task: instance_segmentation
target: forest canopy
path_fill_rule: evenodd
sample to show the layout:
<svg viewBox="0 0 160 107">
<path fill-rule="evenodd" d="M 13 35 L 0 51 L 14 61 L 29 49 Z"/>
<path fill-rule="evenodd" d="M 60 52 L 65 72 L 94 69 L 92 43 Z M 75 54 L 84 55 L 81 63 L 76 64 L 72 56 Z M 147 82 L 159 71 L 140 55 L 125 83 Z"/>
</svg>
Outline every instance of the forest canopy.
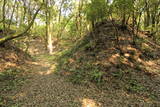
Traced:
<svg viewBox="0 0 160 107">
<path fill-rule="evenodd" d="M 73 36 L 71 35 L 76 35 L 75 39 L 76 38 L 81 36 L 87 31 L 91 29 L 96 23 L 106 19 L 111 20 L 115 19 L 120 21 L 122 25 L 128 24 L 132 26 L 132 28 L 139 30 L 147 31 L 156 35 L 159 33 L 160 7 L 160 0 L 87 0 L 89 1 L 83 0 L 28 0 L 1 0 L 0 5 L 1 6 L 0 11 L 0 27 L 3 31 L 11 29 L 12 30 L 16 30 L 17 33 L 21 32 L 22 33 L 26 33 L 25 30 L 31 25 L 32 27 L 32 33 L 37 33 L 43 29 L 47 30 L 41 34 L 45 39 L 54 38 L 63 38 L 63 32 L 66 32 L 67 36 L 65 37 Z M 8 38 L 4 38 L 0 40 L 1 41 Z M 52 34 L 52 37 L 48 36 Z M 159 37 L 154 36 L 158 39 Z M 38 7 L 40 9 L 38 12 Z M 35 14 L 37 10 L 37 15 Z M 35 15 L 35 20 L 33 19 Z M 41 6 L 42 4 L 42 8 L 40 8 Z M 33 24 L 30 22 L 34 22 Z"/>
</svg>

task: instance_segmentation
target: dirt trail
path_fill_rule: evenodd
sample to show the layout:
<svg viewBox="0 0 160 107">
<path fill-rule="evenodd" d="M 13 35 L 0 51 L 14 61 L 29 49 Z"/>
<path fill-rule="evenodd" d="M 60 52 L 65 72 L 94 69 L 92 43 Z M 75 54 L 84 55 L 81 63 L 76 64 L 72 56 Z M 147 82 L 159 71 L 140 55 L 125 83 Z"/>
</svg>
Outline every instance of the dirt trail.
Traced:
<svg viewBox="0 0 160 107">
<path fill-rule="evenodd" d="M 27 81 L 18 91 L 12 92 L 12 97 L 15 102 L 15 104 L 21 107 L 100 107 L 102 104 L 98 101 L 101 100 L 102 102 L 106 102 L 104 97 L 106 97 L 107 98 L 105 94 L 96 88 L 94 85 L 86 86 L 75 85 L 68 81 L 68 79 L 54 72 L 55 66 L 54 61 L 49 61 L 48 57 L 51 57 L 45 53 L 44 46 L 42 47 L 38 46 L 41 41 L 34 40 L 31 44 L 30 50 L 32 51 L 31 54 L 35 56 L 35 61 L 31 62 L 27 62 L 27 64 L 23 67 L 26 69 L 31 72 L 30 77 Z"/>
<path fill-rule="evenodd" d="M 29 64 L 27 68 L 31 70 L 32 70 L 33 73 L 31 74 L 30 78 L 23 87 L 21 87 L 20 91 L 19 91 L 14 95 L 14 99 L 16 103 L 17 104 L 21 107 L 98 107 L 102 104 L 97 100 L 105 100 L 102 102 L 106 102 L 105 99 L 107 98 L 105 94 L 99 90 L 93 85 L 87 86 L 74 85 L 65 78 L 60 75 L 54 73 L 54 64 L 49 63 L 49 62 L 43 55 L 41 56 L 37 56 L 38 60 Z"/>
<path fill-rule="evenodd" d="M 109 88 L 105 90 L 101 90 L 91 83 L 88 85 L 76 85 L 69 82 L 67 78 L 58 74 L 55 73 L 55 62 L 49 60 L 47 55 L 43 53 L 38 53 L 40 54 L 36 54 L 36 59 L 34 62 L 30 62 L 29 61 L 27 65 L 25 65 L 26 69 L 32 71 L 30 75 L 30 77 L 27 81 L 21 88 L 16 91 L 12 93 L 13 99 L 18 107 L 132 107 L 139 106 L 152 107 L 154 103 L 141 97 L 134 94 L 129 94 L 125 91 L 121 90 L 117 90 L 113 89 L 108 86 L 105 86 Z M 30 45 L 34 46 L 35 50 L 39 50 L 38 44 L 36 41 L 36 44 L 32 44 Z"/>
</svg>

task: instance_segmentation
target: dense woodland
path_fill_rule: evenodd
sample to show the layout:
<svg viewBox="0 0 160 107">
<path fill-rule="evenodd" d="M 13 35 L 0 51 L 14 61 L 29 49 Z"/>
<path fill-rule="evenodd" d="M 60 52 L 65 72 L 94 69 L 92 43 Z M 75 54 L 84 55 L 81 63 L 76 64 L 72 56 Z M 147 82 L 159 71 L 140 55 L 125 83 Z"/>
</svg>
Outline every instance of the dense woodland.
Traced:
<svg viewBox="0 0 160 107">
<path fill-rule="evenodd" d="M 39 107 L 119 107 L 159 107 L 160 103 L 160 20 L 160 0 L 0 0 L 0 107 L 28 107 L 32 106 Z M 64 92 L 64 96 L 60 94 Z"/>
</svg>

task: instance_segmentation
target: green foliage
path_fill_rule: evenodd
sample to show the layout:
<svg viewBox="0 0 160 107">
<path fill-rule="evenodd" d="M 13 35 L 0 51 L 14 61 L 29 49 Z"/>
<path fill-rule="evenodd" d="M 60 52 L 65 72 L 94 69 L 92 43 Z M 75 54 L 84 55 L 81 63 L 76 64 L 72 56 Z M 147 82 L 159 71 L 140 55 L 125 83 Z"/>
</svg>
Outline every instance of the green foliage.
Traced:
<svg viewBox="0 0 160 107">
<path fill-rule="evenodd" d="M 24 82 L 23 79 L 25 78 L 18 78 L 18 77 L 20 74 L 21 73 L 24 71 L 18 69 L 12 68 L 9 69 L 5 70 L 5 71 L 0 73 L 0 83 L 2 83 L 2 82 L 6 84 L 4 86 L 3 84 L 0 88 L 0 91 L 8 91 L 13 89 L 16 88 L 16 87 Z"/>
<path fill-rule="evenodd" d="M 45 34 L 45 26 L 42 25 L 41 27 L 40 25 L 33 28 L 35 29 L 32 30 L 32 34 L 35 36 L 39 36 L 44 38 Z"/>
<path fill-rule="evenodd" d="M 57 60 L 59 60 L 58 70 L 62 70 L 63 69 L 68 72 L 71 72 L 70 79 L 72 82 L 77 84 L 84 83 L 88 81 L 93 81 L 91 82 L 99 83 L 103 82 L 103 72 L 100 71 L 98 67 L 93 65 L 92 62 L 89 62 L 85 59 L 87 58 L 81 57 L 79 57 L 76 61 L 74 65 L 73 63 L 72 67 L 69 62 L 69 59 L 74 57 L 72 56 L 74 54 L 71 51 L 66 51 L 65 54 L 63 52 L 63 57 L 61 57 Z M 72 53 L 72 55 L 70 54 Z"/>
<path fill-rule="evenodd" d="M 134 7 L 133 0 L 114 0 L 110 8 L 111 8 L 114 15 L 115 16 L 117 17 L 115 18 L 119 18 L 124 19 L 125 18 L 126 19 L 133 10 Z"/>
<path fill-rule="evenodd" d="M 159 45 L 160 43 L 160 35 L 159 37 L 160 33 L 159 31 L 156 36 L 155 34 L 155 40 Z"/>
<path fill-rule="evenodd" d="M 107 12 L 107 4 L 105 0 L 91 0 L 91 4 L 90 2 L 86 7 L 87 20 L 91 21 L 93 23 L 100 21 L 101 21 L 106 18 Z"/>
<path fill-rule="evenodd" d="M 76 22 L 74 21 L 70 21 L 72 22 L 68 23 L 69 35 L 70 33 L 69 37 L 72 38 L 73 38 L 77 37 L 77 36 L 79 32 L 77 32 Z"/>
<path fill-rule="evenodd" d="M 100 71 L 99 70 L 98 68 L 94 68 L 93 71 L 90 72 L 91 81 L 98 83 L 98 84 L 103 82 L 103 77 L 104 73 Z"/>
<path fill-rule="evenodd" d="M 0 25 L 0 29 L 3 29 L 3 25 L 1 23 Z"/>
<path fill-rule="evenodd" d="M 12 68 L 8 69 L 4 70 L 6 71 L 0 72 L 0 85 L 1 83 L 0 88 L 0 94 L 3 93 L 8 93 L 10 91 L 14 90 L 19 86 L 20 86 L 24 83 L 24 79 L 26 79 L 21 77 L 23 76 L 21 76 L 23 72 L 23 70 L 14 68 Z M 17 105 L 13 104 L 13 103 L 12 99 L 8 97 L 4 96 L 0 96 L 0 106 L 5 107 L 20 107 L 16 104 Z"/>
<path fill-rule="evenodd" d="M 77 84 L 82 83 L 86 83 L 87 81 L 91 81 L 99 84 L 99 83 L 103 82 L 103 75 L 104 73 L 100 71 L 98 66 L 93 65 L 93 64 L 92 60 L 88 61 L 86 57 L 80 57 L 80 56 L 75 60 L 74 64 L 71 64 L 69 61 L 69 59 L 73 59 L 76 53 L 81 52 L 79 51 L 83 51 L 87 48 L 91 46 L 91 42 L 88 42 L 88 40 L 85 41 L 82 41 L 77 43 L 73 49 L 72 47 L 72 49 L 61 52 L 62 53 L 58 56 L 61 56 L 56 60 L 58 61 L 57 70 L 58 71 L 65 70 L 63 71 L 71 72 L 70 79 L 72 82 Z"/>
<path fill-rule="evenodd" d="M 9 98 L 1 97 L 0 95 L 0 107 L 20 107 L 19 104 L 14 104 L 12 100 Z"/>
<path fill-rule="evenodd" d="M 61 71 L 63 69 L 68 70 L 69 69 L 68 66 L 68 61 L 70 57 L 71 59 L 72 53 L 73 55 L 72 50 L 65 50 L 61 52 L 57 55 L 56 61 L 57 59 L 58 64 L 56 68 L 56 71 Z"/>
<path fill-rule="evenodd" d="M 5 71 L 0 73 L 0 80 L 13 79 L 14 79 L 14 78 L 18 72 L 21 72 L 17 69 L 9 69 L 5 70 Z"/>
<path fill-rule="evenodd" d="M 114 0 L 113 5 L 114 7 L 115 5 L 116 12 L 118 9 L 118 12 L 121 12 L 129 14 L 131 12 L 132 12 L 133 7 L 134 9 L 133 5 L 134 7 L 133 0 Z"/>
<path fill-rule="evenodd" d="M 126 89 L 130 92 L 137 93 L 142 91 L 146 91 L 146 88 L 139 83 L 136 81 L 138 80 L 132 79 L 128 82 L 128 86 L 127 84 Z"/>
<path fill-rule="evenodd" d="M 70 77 L 70 81 L 76 84 L 85 83 L 84 76 L 85 78 L 85 72 L 82 70 L 73 70 L 75 71 L 71 71 L 73 72 L 71 76 Z"/>
<path fill-rule="evenodd" d="M 121 71 L 113 72 L 112 71 L 112 76 L 119 78 L 122 78 L 123 74 L 124 73 L 120 70 Z"/>
<path fill-rule="evenodd" d="M 0 96 L 0 106 L 4 107 L 5 106 L 3 97 Z"/>
<path fill-rule="evenodd" d="M 152 93 L 149 95 L 149 96 L 150 99 L 154 100 L 158 99 L 158 96 L 156 94 Z"/>
<path fill-rule="evenodd" d="M 72 74 L 70 77 L 70 80 L 74 83 L 78 84 L 88 82 L 86 81 L 91 81 L 96 83 L 99 84 L 103 82 L 103 75 L 104 73 L 100 71 L 97 67 L 93 66 L 90 64 L 89 66 L 89 64 L 85 66 L 84 65 L 79 68 L 70 69 Z"/>
</svg>

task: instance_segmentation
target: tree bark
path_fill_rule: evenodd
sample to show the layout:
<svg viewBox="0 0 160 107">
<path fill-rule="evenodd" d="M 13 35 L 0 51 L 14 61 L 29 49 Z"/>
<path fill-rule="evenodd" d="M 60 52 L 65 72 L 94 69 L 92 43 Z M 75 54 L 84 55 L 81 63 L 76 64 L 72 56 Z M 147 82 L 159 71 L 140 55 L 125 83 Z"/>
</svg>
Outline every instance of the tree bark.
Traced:
<svg viewBox="0 0 160 107">
<path fill-rule="evenodd" d="M 6 22 L 5 17 L 6 19 L 5 14 L 6 4 L 6 0 L 4 0 L 3 3 L 2 12 L 3 10 L 3 29 L 5 33 L 5 22 L 6 24 L 5 20 Z"/>
<path fill-rule="evenodd" d="M 47 44 L 47 48 L 49 52 L 49 54 L 52 54 L 53 50 L 53 46 L 52 45 L 53 41 L 52 40 L 51 27 L 50 20 L 51 20 L 50 16 L 51 18 L 50 14 L 50 10 L 48 8 L 48 4 L 49 6 L 48 0 L 46 0 L 45 4 L 46 12 L 46 32 Z"/>
</svg>

